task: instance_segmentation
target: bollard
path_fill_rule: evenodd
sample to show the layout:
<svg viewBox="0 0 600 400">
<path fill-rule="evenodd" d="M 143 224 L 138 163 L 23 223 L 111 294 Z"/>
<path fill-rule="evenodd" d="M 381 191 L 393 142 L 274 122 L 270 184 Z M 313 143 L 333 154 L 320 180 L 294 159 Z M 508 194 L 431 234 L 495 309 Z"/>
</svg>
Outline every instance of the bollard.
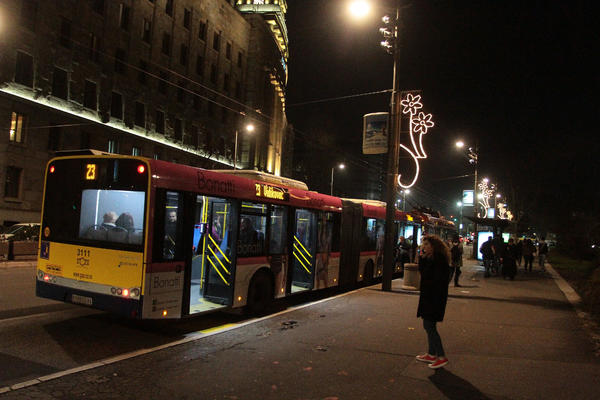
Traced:
<svg viewBox="0 0 600 400">
<path fill-rule="evenodd" d="M 418 270 L 418 264 L 410 263 L 406 263 L 404 266 L 404 275 L 403 284 L 401 288 L 404 290 L 419 290 L 420 286 L 420 274 Z"/>
</svg>

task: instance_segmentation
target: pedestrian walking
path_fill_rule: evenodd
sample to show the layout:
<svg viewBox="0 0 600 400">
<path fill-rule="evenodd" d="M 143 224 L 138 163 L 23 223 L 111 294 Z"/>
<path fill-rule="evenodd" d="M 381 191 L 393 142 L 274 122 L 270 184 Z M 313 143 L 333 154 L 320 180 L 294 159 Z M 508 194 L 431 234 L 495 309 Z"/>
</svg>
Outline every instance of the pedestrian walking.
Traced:
<svg viewBox="0 0 600 400">
<path fill-rule="evenodd" d="M 423 326 L 427 334 L 428 342 L 428 353 L 416 356 L 417 361 L 429 363 L 429 368 L 436 369 L 445 366 L 448 362 L 443 347 L 441 338 L 437 330 L 437 322 L 443 322 L 448 294 L 450 252 L 448 248 L 438 236 L 428 235 L 423 238 L 419 260 L 419 271 L 421 276 L 420 285 L 420 292 L 417 316 L 423 318 Z"/>
<path fill-rule="evenodd" d="M 517 255 L 517 249 L 513 239 L 510 238 L 505 248 L 504 255 L 502 262 L 502 272 L 504 279 L 509 278 L 513 281 L 517 271 L 516 259 Z"/>
<path fill-rule="evenodd" d="M 462 261 L 463 251 L 458 235 L 455 235 L 452 240 L 450 252 L 451 254 L 451 267 L 449 281 L 451 281 L 454 276 L 454 287 L 460 287 L 462 286 L 458 283 L 461 272 Z"/>
<path fill-rule="evenodd" d="M 548 252 L 548 246 L 546 242 L 545 241 L 545 237 L 542 237 L 540 242 L 538 244 L 538 259 L 541 270 L 545 272 L 545 260 L 547 256 Z"/>
<path fill-rule="evenodd" d="M 485 271 L 484 277 L 489 277 L 494 257 L 494 253 L 492 243 L 492 237 L 490 236 L 487 241 L 482 244 L 480 248 L 480 252 L 482 255 Z"/>
<path fill-rule="evenodd" d="M 523 242 L 520 238 L 516 244 L 516 261 L 518 268 L 519 266 L 520 268 L 523 255 Z"/>
<path fill-rule="evenodd" d="M 532 271 L 532 267 L 535 250 L 535 247 L 531 239 L 527 238 L 523 241 L 523 250 L 524 268 L 527 273 L 527 271 L 531 272 Z"/>
</svg>

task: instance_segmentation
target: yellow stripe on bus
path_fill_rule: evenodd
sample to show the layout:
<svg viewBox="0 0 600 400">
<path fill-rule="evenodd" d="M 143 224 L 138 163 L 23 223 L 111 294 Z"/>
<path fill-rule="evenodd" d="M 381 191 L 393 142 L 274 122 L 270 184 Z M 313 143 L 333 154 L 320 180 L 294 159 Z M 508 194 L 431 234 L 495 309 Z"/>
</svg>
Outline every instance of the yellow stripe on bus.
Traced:
<svg viewBox="0 0 600 400">
<path fill-rule="evenodd" d="M 206 245 L 205 243 L 206 241 L 204 236 L 202 247 L 203 245 L 202 251 L 202 255 L 201 274 L 200 289 L 202 289 L 203 288 L 204 276 L 205 267 L 204 262 L 205 256 L 204 258 Z"/>
<path fill-rule="evenodd" d="M 311 262 L 308 260 L 296 245 L 297 244 L 293 244 L 295 250 L 296 249 L 299 254 L 300 254 L 309 266 L 312 266 Z"/>
<path fill-rule="evenodd" d="M 227 269 L 225 266 L 217 256 L 213 249 L 212 249 L 210 245 L 208 247 L 209 251 L 213 254 L 214 258 L 218 261 L 221 266 L 228 275 L 232 275 L 231 274 Z"/>
<path fill-rule="evenodd" d="M 306 253 L 308 256 L 312 258 L 312 256 L 299 240 L 297 237 L 297 236 L 294 235 L 294 238 L 296 241 L 302 248 Z"/>
<path fill-rule="evenodd" d="M 229 282 L 225 279 L 219 270 L 209 257 L 206 257 L 206 259 L 210 262 L 214 269 L 218 274 L 226 285 L 229 286 L 230 286 Z"/>
<path fill-rule="evenodd" d="M 214 245 L 219 251 L 223 256 L 228 263 L 231 264 L 231 262 L 223 252 L 214 239 L 211 235 L 209 235 L 209 239 L 213 242 Z M 216 255 L 215 256 L 216 258 Z"/>
<path fill-rule="evenodd" d="M 311 271 L 308 269 L 306 267 L 302 261 L 301 261 L 296 252 L 293 252 L 293 254 L 300 263 L 305 270 L 310 274 L 311 274 Z"/>
</svg>

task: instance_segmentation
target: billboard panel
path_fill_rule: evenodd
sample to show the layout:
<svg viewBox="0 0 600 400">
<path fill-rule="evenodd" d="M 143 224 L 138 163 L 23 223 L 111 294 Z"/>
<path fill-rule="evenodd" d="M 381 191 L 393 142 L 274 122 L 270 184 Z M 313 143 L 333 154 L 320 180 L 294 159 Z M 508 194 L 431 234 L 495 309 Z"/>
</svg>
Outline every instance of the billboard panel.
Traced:
<svg viewBox="0 0 600 400">
<path fill-rule="evenodd" d="M 382 154 L 387 153 L 388 147 L 388 130 L 387 126 L 388 122 L 388 112 L 379 112 L 377 113 L 371 113 L 363 116 L 363 154 Z"/>
</svg>

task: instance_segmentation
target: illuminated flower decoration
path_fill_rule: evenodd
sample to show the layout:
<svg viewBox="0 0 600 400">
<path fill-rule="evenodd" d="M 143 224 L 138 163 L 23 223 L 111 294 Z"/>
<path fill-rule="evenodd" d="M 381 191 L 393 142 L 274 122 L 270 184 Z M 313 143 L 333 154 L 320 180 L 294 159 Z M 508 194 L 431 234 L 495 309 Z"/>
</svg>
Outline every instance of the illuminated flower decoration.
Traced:
<svg viewBox="0 0 600 400">
<path fill-rule="evenodd" d="M 422 108 L 423 106 L 421 102 L 421 96 L 419 95 L 413 96 L 412 94 L 408 93 L 405 99 L 400 102 L 403 107 L 403 113 L 406 114 L 417 115 L 417 110 Z"/>
<path fill-rule="evenodd" d="M 422 134 L 426 134 L 428 129 L 434 126 L 434 122 L 432 120 L 432 114 L 426 114 L 422 112 L 419 112 L 418 117 L 416 117 L 411 120 L 414 127 L 414 131 Z"/>
</svg>

